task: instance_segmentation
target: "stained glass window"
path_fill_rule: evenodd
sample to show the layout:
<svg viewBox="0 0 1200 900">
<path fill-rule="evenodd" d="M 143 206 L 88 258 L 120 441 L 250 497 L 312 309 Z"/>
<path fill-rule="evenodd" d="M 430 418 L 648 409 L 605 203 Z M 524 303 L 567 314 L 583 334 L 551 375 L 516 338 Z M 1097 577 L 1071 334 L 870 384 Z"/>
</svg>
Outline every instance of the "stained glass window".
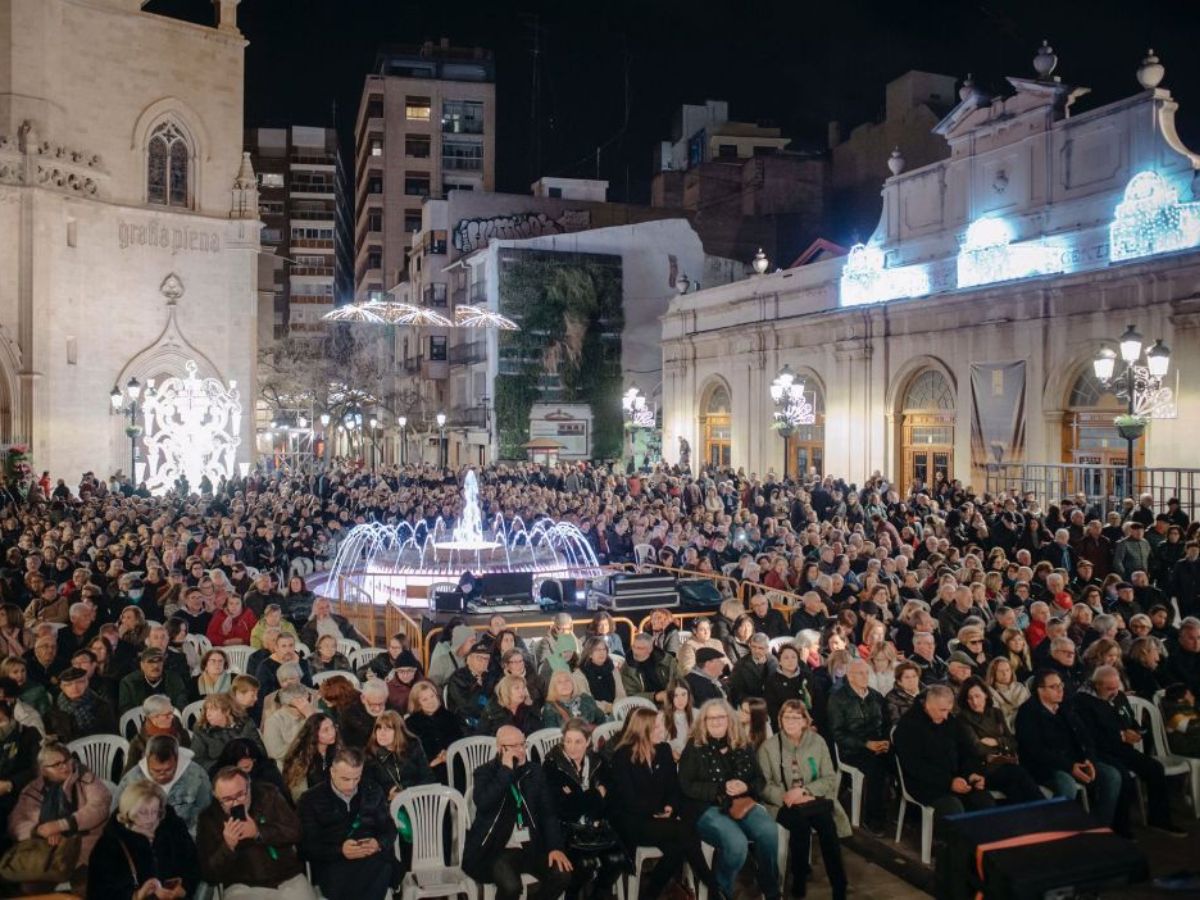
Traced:
<svg viewBox="0 0 1200 900">
<path fill-rule="evenodd" d="M 183 134 L 174 123 L 166 122 L 157 127 L 151 134 L 148 146 L 147 191 L 148 203 L 183 207 L 189 205 L 189 170 L 190 150 Z"/>
<path fill-rule="evenodd" d="M 910 385 L 906 394 L 903 408 L 914 410 L 953 410 L 955 406 L 953 392 L 943 375 L 935 370 L 929 369 L 919 374 Z"/>
</svg>

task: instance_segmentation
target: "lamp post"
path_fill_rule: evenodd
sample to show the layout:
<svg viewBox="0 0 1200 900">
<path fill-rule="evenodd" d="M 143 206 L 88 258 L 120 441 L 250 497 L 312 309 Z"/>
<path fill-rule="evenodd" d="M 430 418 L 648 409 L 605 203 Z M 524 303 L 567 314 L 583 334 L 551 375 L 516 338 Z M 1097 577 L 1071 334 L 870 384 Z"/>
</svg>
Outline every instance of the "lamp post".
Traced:
<svg viewBox="0 0 1200 900">
<path fill-rule="evenodd" d="M 439 430 L 439 466 L 444 470 L 448 464 L 448 450 L 445 433 L 445 427 L 447 418 L 445 413 L 437 413 L 436 419 Z"/>
<path fill-rule="evenodd" d="M 136 440 L 142 433 L 142 427 L 136 422 L 139 411 L 139 400 L 142 394 L 142 385 L 135 377 L 131 377 L 125 386 L 124 392 L 115 384 L 110 394 L 110 400 L 114 412 L 128 416 L 129 423 L 124 430 L 130 441 L 130 468 L 129 477 L 131 485 L 135 487 L 137 483 L 136 470 Z M 154 382 L 151 378 L 147 383 L 146 391 L 148 395 L 153 394 Z"/>
<path fill-rule="evenodd" d="M 806 399 L 803 380 L 797 381 L 795 374 L 788 364 L 785 364 L 771 384 L 769 390 L 775 409 L 773 417 L 773 427 L 785 440 L 785 453 L 783 477 L 787 479 L 789 472 L 789 440 L 798 426 L 814 424 L 815 420 L 815 410 L 812 404 Z"/>
<path fill-rule="evenodd" d="M 397 423 L 400 433 L 400 462 L 403 467 L 406 463 L 406 443 L 407 439 L 406 434 L 407 416 L 398 416 Z"/>
<path fill-rule="evenodd" d="M 1144 433 L 1150 413 L 1165 402 L 1171 402 L 1170 390 L 1161 385 L 1170 365 L 1170 351 L 1160 338 L 1143 354 L 1143 337 L 1131 323 L 1117 341 L 1120 359 L 1124 366 L 1123 370 L 1117 371 L 1117 353 L 1107 346 L 1101 348 L 1093 363 L 1094 375 L 1103 385 L 1126 400 L 1127 410 L 1125 415 L 1116 417 L 1115 423 L 1127 446 L 1124 486 L 1126 498 L 1134 495 L 1134 444 Z"/>
<path fill-rule="evenodd" d="M 378 421 L 376 417 L 372 416 L 369 421 L 371 444 L 371 465 L 372 473 L 376 472 L 376 430 L 378 425 Z"/>
</svg>

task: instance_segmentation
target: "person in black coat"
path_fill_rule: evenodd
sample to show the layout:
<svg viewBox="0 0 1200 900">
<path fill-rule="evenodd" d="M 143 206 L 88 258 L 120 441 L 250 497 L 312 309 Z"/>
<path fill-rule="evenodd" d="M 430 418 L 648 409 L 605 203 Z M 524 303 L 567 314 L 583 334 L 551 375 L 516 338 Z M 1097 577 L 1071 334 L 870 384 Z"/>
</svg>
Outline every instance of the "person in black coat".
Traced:
<svg viewBox="0 0 1200 900">
<path fill-rule="evenodd" d="M 4 792 L 0 796 L 0 819 L 6 822 L 26 784 L 39 775 L 37 758 L 41 743 L 41 734 L 34 728 L 21 725 L 14 717 L 14 701 L 0 699 L 0 786 L 4 787 Z"/>
<path fill-rule="evenodd" d="M 894 747 L 908 793 L 919 802 L 933 807 L 936 820 L 963 812 L 991 808 L 994 804 L 977 759 L 964 749 L 956 724 L 950 720 L 955 702 L 953 691 L 944 685 L 931 685 L 926 691 L 923 699 L 901 718 L 893 734 Z"/>
<path fill-rule="evenodd" d="M 540 767 L 527 761 L 524 735 L 517 728 L 502 726 L 496 736 L 497 756 L 477 769 L 473 781 L 474 819 L 467 834 L 463 858 L 463 870 L 478 882 L 497 885 L 497 900 L 516 900 L 523 894 L 522 873 L 537 877 L 537 887 L 528 894 L 529 900 L 551 900 L 564 892 L 571 881 L 572 864 L 564 852 L 564 843 L 556 809 Z"/>
<path fill-rule="evenodd" d="M 770 606 L 767 593 L 757 593 L 750 600 L 750 618 L 754 624 L 754 632 L 765 634 L 768 638 L 781 637 L 789 634 L 787 624 L 780 612 Z"/>
<path fill-rule="evenodd" d="M 609 896 L 617 880 L 628 872 L 629 863 L 616 835 L 608 823 L 609 770 L 601 756 L 590 749 L 587 723 L 580 719 L 570 719 L 562 726 L 563 741 L 548 752 L 543 763 L 543 772 L 565 836 L 567 854 L 573 866 L 572 879 L 567 891 L 567 900 L 575 900 L 586 885 L 593 897 Z M 601 848 L 606 838 L 612 838 L 609 846 Z M 572 841 L 572 835 L 579 835 L 583 841 Z M 580 843 L 592 845 L 585 850 Z"/>
<path fill-rule="evenodd" d="M 182 898 L 192 896 L 199 880 L 198 864 L 195 845 L 183 821 L 168 804 L 163 789 L 151 780 L 132 783 L 121 794 L 116 815 L 108 823 L 89 859 L 87 896 L 92 900 L 144 900 L 148 898 Z"/>
<path fill-rule="evenodd" d="M 391 816 L 386 793 L 374 780 L 363 778 L 364 760 L 362 752 L 353 748 L 342 748 L 336 752 L 328 780 L 306 791 L 300 799 L 299 810 L 303 831 L 302 852 L 312 865 L 314 881 L 328 900 L 383 900 L 399 875 L 394 849 L 396 826 Z"/>
<path fill-rule="evenodd" d="M 1090 685 L 1078 692 L 1073 703 L 1096 748 L 1098 758 L 1121 772 L 1126 796 L 1132 794 L 1134 788 L 1133 777 L 1140 777 L 1147 785 L 1147 820 L 1150 827 L 1173 836 L 1187 836 L 1185 832 L 1172 825 L 1166 777 L 1162 763 L 1133 746 L 1144 738 L 1136 716 L 1121 689 L 1120 675 L 1114 666 L 1100 665 L 1092 674 Z"/>
<path fill-rule="evenodd" d="M 698 707 L 706 701 L 714 699 L 726 699 L 725 689 L 721 682 L 721 674 L 727 664 L 727 657 L 719 651 L 709 647 L 702 647 L 696 653 L 696 660 L 694 668 L 684 676 L 692 695 L 694 706 Z"/>
<path fill-rule="evenodd" d="M 432 772 L 438 782 L 452 786 L 450 779 L 453 773 L 447 773 L 446 757 L 449 746 L 464 736 L 457 718 L 441 704 L 436 687 L 430 681 L 421 681 L 415 685 L 410 693 L 408 704 L 409 714 L 405 722 L 408 729 L 420 742 Z"/>
<path fill-rule="evenodd" d="M 738 706 L 743 700 L 753 697 L 764 698 L 767 679 L 776 670 L 776 660 L 770 655 L 769 636 L 760 632 L 754 635 L 749 642 L 750 654 L 737 661 L 729 677 L 728 688 L 730 702 Z"/>
<path fill-rule="evenodd" d="M 1200 542 L 1192 540 L 1185 545 L 1185 555 L 1172 566 L 1168 580 L 1169 592 L 1177 599 L 1180 611 L 1184 617 L 1200 615 Z"/>
</svg>

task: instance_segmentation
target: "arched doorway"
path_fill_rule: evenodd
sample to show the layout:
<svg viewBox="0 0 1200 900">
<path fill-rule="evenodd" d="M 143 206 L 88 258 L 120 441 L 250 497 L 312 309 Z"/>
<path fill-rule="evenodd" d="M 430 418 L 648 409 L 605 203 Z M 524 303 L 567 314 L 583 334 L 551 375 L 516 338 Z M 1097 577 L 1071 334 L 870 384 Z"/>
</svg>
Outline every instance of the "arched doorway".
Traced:
<svg viewBox="0 0 1200 900">
<path fill-rule="evenodd" d="M 722 382 L 716 382 L 705 391 L 700 407 L 700 430 L 703 449 L 703 465 L 726 467 L 731 466 L 731 400 L 728 387 Z"/>
<path fill-rule="evenodd" d="M 801 478 L 813 472 L 818 476 L 824 476 L 824 404 L 823 391 L 819 383 L 814 379 L 804 379 L 805 398 L 813 407 L 814 420 L 812 424 L 798 426 L 788 440 L 789 453 L 791 454 L 789 471 L 797 478 Z"/>
<path fill-rule="evenodd" d="M 1126 404 L 1100 383 L 1090 366 L 1084 369 L 1075 381 L 1068 396 L 1062 427 L 1062 458 L 1064 463 L 1085 467 L 1072 471 L 1070 490 L 1086 492 L 1089 497 L 1104 496 L 1126 497 L 1124 481 L 1127 451 L 1126 441 L 1121 437 L 1113 423 L 1114 417 L 1126 412 Z M 1144 467 L 1144 441 L 1135 441 L 1133 468 Z"/>
<path fill-rule="evenodd" d="M 901 452 L 902 468 L 900 482 L 901 491 L 905 493 L 917 482 L 927 486 L 933 483 L 938 472 L 946 479 L 952 478 L 954 460 L 953 453 L 955 434 L 955 400 L 954 391 L 943 374 L 935 369 L 924 369 L 913 378 L 906 389 L 901 404 Z"/>
</svg>

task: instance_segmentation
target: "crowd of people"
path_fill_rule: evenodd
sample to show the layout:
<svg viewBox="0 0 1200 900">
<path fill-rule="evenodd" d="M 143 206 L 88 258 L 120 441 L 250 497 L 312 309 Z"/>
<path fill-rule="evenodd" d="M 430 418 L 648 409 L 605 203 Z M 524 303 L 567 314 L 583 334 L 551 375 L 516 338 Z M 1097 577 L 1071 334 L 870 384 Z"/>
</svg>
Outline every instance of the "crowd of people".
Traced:
<svg viewBox="0 0 1200 900">
<path fill-rule="evenodd" d="M 862 773 L 861 830 L 882 837 L 899 791 L 935 812 L 935 840 L 946 815 L 1057 795 L 1086 803 L 1095 818 L 1127 837 L 1139 794 L 1154 833 L 1177 837 L 1184 793 L 1167 780 L 1161 755 L 1200 757 L 1200 529 L 1172 498 L 1160 511 L 1146 495 L 1105 516 L 1080 495 L 1042 509 L 1032 496 L 985 496 L 941 478 L 902 497 L 878 474 L 860 487 L 830 477 L 791 482 L 731 470 L 618 472 L 595 466 L 494 466 L 478 472 L 484 517 L 531 522 L 546 516 L 578 525 L 602 562 L 656 564 L 691 578 L 711 577 L 726 598 L 710 615 L 681 620 L 672 609 L 654 610 L 644 630 L 622 634 L 608 614 L 557 613 L 546 634 L 524 634 L 497 615 L 482 629 L 454 622 L 431 649 L 393 635 L 377 654 L 357 652 L 367 639 L 311 589 L 354 523 L 401 521 L 429 529 L 462 513 L 456 473 L 412 466 L 371 473 L 345 463 L 311 476 L 253 473 L 182 496 L 151 497 L 118 479 L 36 484 L 24 498 L 6 491 L 0 526 L 0 800 L 7 823 L 0 878 L 12 894 L 63 882 L 94 898 L 187 898 L 219 884 L 227 898 L 382 898 L 402 881 L 412 853 L 412 823 L 393 806 L 404 789 L 439 782 L 464 789 L 470 814 L 461 861 L 466 873 L 511 900 L 534 875 L 531 896 L 609 897 L 642 846 L 662 853 L 642 879 L 648 897 L 705 887 L 714 898 L 731 897 L 748 858 L 762 896 L 805 896 L 814 832 L 834 898 L 848 891 L 840 841 L 853 830 L 840 798 L 841 771 Z M 92 769 L 77 743 L 114 734 L 129 739 L 112 770 Z M 486 735 L 495 753 L 477 772 L 449 765 L 456 741 Z M 1146 726 L 1159 715 L 1167 747 Z M 555 728 L 552 746 L 528 739 Z"/>
</svg>

